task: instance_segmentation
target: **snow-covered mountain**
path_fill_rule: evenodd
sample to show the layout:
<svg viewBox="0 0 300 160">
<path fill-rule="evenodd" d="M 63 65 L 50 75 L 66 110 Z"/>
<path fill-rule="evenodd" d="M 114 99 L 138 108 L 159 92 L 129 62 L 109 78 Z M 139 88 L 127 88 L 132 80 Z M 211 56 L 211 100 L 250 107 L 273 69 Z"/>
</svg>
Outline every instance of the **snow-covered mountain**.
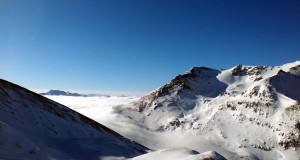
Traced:
<svg viewBox="0 0 300 160">
<path fill-rule="evenodd" d="M 112 159 L 120 157 L 130 158 L 136 156 L 146 153 L 147 148 L 121 136 L 117 133 L 102 125 L 64 106 L 33 92 L 4 80 L 0 79 L 0 159 Z"/>
<path fill-rule="evenodd" d="M 145 145 L 158 148 L 167 146 L 172 143 L 183 144 L 186 146 L 177 146 L 182 147 L 190 146 L 197 150 L 216 150 L 228 159 L 274 159 L 297 160 L 300 156 L 300 61 L 286 64 L 279 66 L 253 66 L 239 65 L 227 70 L 220 70 L 203 67 L 195 67 L 182 74 L 175 77 L 172 81 L 138 100 L 129 104 L 114 107 L 115 112 L 119 114 L 119 116 L 136 125 L 136 128 L 159 136 L 155 137 L 150 140 L 139 135 L 137 131 L 124 134 Z M 162 139 L 157 138 L 165 135 L 176 135 L 174 134 L 188 135 L 183 138 L 164 136 L 168 138 Z M 157 139 L 158 145 L 151 141 Z M 204 144 L 198 143 L 199 138 Z"/>
</svg>

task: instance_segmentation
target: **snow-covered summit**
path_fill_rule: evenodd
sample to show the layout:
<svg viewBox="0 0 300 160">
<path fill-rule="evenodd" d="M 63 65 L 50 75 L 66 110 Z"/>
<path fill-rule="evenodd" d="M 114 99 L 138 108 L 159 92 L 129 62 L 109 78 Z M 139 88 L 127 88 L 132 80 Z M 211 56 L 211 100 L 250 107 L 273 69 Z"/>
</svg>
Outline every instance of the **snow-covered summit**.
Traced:
<svg viewBox="0 0 300 160">
<path fill-rule="evenodd" d="M 206 139 L 213 144 L 218 144 L 219 148 L 223 150 L 221 154 L 228 158 L 236 158 L 240 156 L 252 159 L 298 159 L 300 156 L 300 118 L 300 101 L 300 61 L 286 64 L 279 66 L 256 66 L 238 65 L 226 70 L 220 70 L 201 67 L 195 67 L 177 76 L 167 84 L 135 101 L 128 105 L 124 105 L 115 107 L 115 112 L 122 116 L 128 117 L 131 121 L 152 131 L 161 133 L 168 132 L 193 132 L 200 138 Z M 237 156 L 232 157 L 231 151 L 236 151 Z"/>
</svg>

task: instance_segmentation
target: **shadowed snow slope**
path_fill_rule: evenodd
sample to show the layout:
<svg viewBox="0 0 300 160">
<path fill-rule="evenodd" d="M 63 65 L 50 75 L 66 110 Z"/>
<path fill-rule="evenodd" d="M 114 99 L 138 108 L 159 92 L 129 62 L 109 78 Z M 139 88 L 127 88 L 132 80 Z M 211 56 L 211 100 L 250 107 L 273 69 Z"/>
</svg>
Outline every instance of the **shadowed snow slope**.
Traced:
<svg viewBox="0 0 300 160">
<path fill-rule="evenodd" d="M 21 87 L 4 80 L 0 80 L 0 159 L 101 159 L 121 157 L 130 158 L 144 153 L 147 148 L 140 145 L 123 137 L 117 133 L 98 123 L 64 106 Z"/>
<path fill-rule="evenodd" d="M 127 121 L 136 131 L 130 132 L 113 127 L 117 131 L 148 147 L 159 149 L 174 147 L 185 147 L 192 148 L 200 152 L 211 150 L 215 150 L 226 158 L 231 159 L 275 159 L 298 160 L 300 156 L 300 67 L 300 61 L 286 64 L 279 66 L 251 66 L 239 65 L 227 70 L 218 70 L 201 67 L 194 68 L 174 78 L 171 82 L 131 103 L 114 107 L 115 111 L 123 121 Z M 153 136 L 151 139 L 140 135 L 141 132 Z"/>
</svg>

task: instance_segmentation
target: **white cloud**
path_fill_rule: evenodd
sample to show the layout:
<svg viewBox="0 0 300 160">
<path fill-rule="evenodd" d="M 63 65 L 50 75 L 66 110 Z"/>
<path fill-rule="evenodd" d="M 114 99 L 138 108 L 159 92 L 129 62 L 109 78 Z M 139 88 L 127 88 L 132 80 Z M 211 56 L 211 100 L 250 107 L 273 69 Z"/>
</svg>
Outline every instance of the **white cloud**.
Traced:
<svg viewBox="0 0 300 160">
<path fill-rule="evenodd" d="M 133 101 L 138 99 L 140 97 L 132 96 L 122 97 L 118 96 L 104 97 L 106 96 L 98 97 L 84 97 L 64 96 L 44 96 L 46 97 L 57 102 L 62 104 L 70 108 L 75 110 L 80 113 L 88 117 L 104 124 L 108 123 L 114 119 L 116 115 L 112 113 L 112 107 L 117 105 L 129 103 Z"/>
</svg>

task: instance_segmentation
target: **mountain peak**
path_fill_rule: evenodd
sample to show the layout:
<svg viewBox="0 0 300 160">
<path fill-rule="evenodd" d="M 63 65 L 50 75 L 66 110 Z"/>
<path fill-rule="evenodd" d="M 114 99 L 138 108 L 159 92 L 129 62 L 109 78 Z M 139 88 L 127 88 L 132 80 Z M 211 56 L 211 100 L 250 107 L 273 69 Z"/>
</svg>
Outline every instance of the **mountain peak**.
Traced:
<svg viewBox="0 0 300 160">
<path fill-rule="evenodd" d="M 231 70 L 232 75 L 235 76 L 245 76 L 260 75 L 262 71 L 266 70 L 268 68 L 265 66 L 252 66 L 240 65 L 240 64 L 238 65 Z"/>
<path fill-rule="evenodd" d="M 217 70 L 204 67 L 195 67 L 182 74 L 177 76 L 167 84 L 149 94 L 130 104 L 114 108 L 132 121 L 150 130 L 162 133 L 167 132 L 182 132 L 186 133 L 195 132 L 198 138 L 208 139 L 208 143 L 216 144 L 223 149 L 231 148 L 231 150 L 243 150 L 249 153 L 251 158 L 256 159 L 278 159 L 281 155 L 291 158 L 300 154 L 299 151 L 300 143 L 299 139 L 300 135 L 299 103 L 300 99 L 299 93 L 300 89 L 300 61 L 286 64 L 279 66 L 256 66 L 238 65 L 230 69 L 224 70 Z M 242 155 L 238 155 L 239 159 L 246 159 L 250 157 Z M 295 148 L 295 152 L 285 151 L 291 148 Z M 221 155 L 227 155 L 224 151 Z"/>
</svg>

